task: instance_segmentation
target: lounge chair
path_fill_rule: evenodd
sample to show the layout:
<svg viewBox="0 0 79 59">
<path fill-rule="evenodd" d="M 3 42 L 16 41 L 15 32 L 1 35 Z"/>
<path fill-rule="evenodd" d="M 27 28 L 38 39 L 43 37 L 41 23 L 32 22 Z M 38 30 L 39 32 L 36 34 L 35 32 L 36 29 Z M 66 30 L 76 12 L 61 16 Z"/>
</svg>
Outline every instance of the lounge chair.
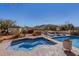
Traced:
<svg viewBox="0 0 79 59">
<path fill-rule="evenodd" d="M 72 41 L 68 40 L 64 40 L 63 45 L 64 50 L 69 51 L 73 50 L 72 49 Z"/>
</svg>

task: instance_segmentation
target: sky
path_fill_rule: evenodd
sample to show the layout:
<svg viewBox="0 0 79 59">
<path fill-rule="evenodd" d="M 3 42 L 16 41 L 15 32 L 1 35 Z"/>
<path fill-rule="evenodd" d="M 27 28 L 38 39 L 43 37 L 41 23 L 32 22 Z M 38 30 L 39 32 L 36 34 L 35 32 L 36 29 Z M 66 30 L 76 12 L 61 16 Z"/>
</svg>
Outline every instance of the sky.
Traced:
<svg viewBox="0 0 79 59">
<path fill-rule="evenodd" d="M 79 4 L 66 4 L 62 3 L 64 4 L 49 3 L 38 3 L 40 4 L 36 3 L 32 3 L 20 4 L 15 3 L 17 4 L 0 4 L 0 19 L 10 19 L 17 22 L 16 23 L 16 24 L 22 26 L 33 26 L 45 24 L 52 24 L 59 25 L 67 23 L 71 23 L 75 25 L 75 26 L 79 26 Z"/>
</svg>

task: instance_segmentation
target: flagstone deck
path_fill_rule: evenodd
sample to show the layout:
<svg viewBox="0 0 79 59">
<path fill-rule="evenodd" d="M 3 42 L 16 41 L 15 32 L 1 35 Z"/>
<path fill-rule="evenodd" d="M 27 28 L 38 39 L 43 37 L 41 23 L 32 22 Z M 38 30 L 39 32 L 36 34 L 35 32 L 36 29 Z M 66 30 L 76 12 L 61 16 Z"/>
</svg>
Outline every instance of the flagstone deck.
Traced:
<svg viewBox="0 0 79 59">
<path fill-rule="evenodd" d="M 34 50 L 23 52 L 25 51 L 15 51 L 9 50 L 7 49 L 9 45 L 11 42 L 11 40 L 5 40 L 7 41 L 2 41 L 4 42 L 0 43 L 0 56 L 67 56 L 66 52 L 65 54 L 63 48 L 62 43 L 59 43 L 55 45 L 41 45 L 35 48 L 32 49 Z M 74 48 L 73 47 L 72 52 L 73 54 L 78 55 L 79 55 L 79 50 Z"/>
<path fill-rule="evenodd" d="M 79 55 L 79 49 L 74 47 L 73 47 L 71 52 L 67 52 L 63 50 L 63 47 L 62 42 L 54 41 L 56 40 L 49 38 L 51 37 L 46 36 L 48 37 L 44 36 L 43 37 L 49 40 L 57 43 L 58 44 L 52 45 L 41 45 L 34 48 L 30 51 L 14 51 L 10 49 L 8 49 L 9 46 L 13 39 L 11 40 L 4 40 L 4 41 L 0 43 L 0 56 L 72 56 Z M 20 39 L 22 39 L 21 37 Z M 25 36 L 25 38 L 26 38 L 26 37 Z"/>
</svg>

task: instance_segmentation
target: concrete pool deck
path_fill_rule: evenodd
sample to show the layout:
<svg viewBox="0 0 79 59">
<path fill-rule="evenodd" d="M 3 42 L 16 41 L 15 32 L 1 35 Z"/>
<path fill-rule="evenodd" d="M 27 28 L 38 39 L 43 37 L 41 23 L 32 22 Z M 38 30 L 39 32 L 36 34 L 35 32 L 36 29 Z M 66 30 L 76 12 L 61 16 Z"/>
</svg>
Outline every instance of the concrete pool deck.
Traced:
<svg viewBox="0 0 79 59">
<path fill-rule="evenodd" d="M 58 42 L 57 44 L 53 45 L 41 45 L 32 49 L 31 51 L 25 51 L 27 52 L 23 51 L 15 51 L 7 49 L 10 44 L 12 41 L 13 40 L 6 40 L 1 43 L 0 44 L 0 56 L 72 56 L 79 55 L 79 49 L 74 47 L 73 47 L 71 52 L 68 53 L 63 50 L 63 47 L 62 42 Z M 50 37 L 49 39 L 52 40 Z M 48 39 L 47 37 L 46 38 Z M 55 40 L 53 40 L 53 41 L 54 41 Z"/>
</svg>

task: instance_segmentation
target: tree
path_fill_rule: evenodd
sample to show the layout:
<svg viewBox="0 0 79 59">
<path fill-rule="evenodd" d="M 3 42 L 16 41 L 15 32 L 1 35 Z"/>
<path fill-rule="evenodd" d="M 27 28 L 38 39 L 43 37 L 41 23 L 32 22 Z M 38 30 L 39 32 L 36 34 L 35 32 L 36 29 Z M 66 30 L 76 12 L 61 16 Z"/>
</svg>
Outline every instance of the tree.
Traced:
<svg viewBox="0 0 79 59">
<path fill-rule="evenodd" d="M 60 26 L 61 30 L 73 30 L 75 28 L 73 24 L 67 24 Z"/>
<path fill-rule="evenodd" d="M 11 20 L 7 19 L 0 19 L 0 29 L 7 33 L 10 32 L 7 30 L 15 25 L 15 22 Z"/>
<path fill-rule="evenodd" d="M 73 24 L 66 24 L 65 26 L 66 30 L 73 30 L 74 28 Z"/>
<path fill-rule="evenodd" d="M 27 32 L 25 28 L 22 28 L 21 33 L 25 35 L 23 36 L 25 36 Z"/>
</svg>

